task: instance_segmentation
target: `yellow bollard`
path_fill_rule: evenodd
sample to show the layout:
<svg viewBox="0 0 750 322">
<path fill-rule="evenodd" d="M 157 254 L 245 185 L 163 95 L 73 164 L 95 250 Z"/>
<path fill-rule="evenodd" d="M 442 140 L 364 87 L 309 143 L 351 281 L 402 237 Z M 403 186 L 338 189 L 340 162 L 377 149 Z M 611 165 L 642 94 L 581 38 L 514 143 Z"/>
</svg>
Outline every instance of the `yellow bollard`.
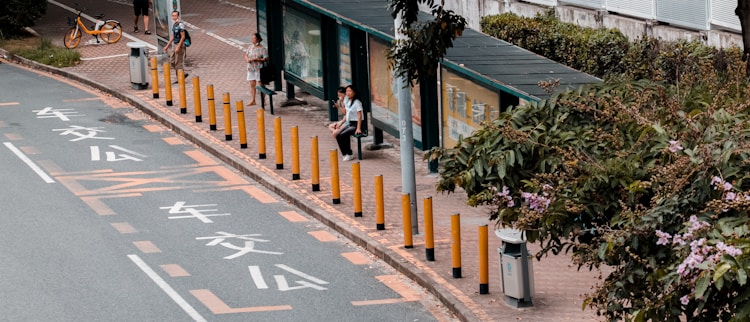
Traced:
<svg viewBox="0 0 750 322">
<path fill-rule="evenodd" d="M 339 177 L 338 164 L 338 160 L 337 149 L 329 150 L 331 173 L 332 199 L 332 204 L 341 204 L 340 196 Z"/>
<path fill-rule="evenodd" d="M 361 187 L 360 166 L 360 162 L 356 162 L 352 164 L 352 183 L 354 191 L 354 217 L 362 217 L 363 213 L 362 208 L 362 196 Z"/>
<path fill-rule="evenodd" d="M 383 175 L 375 175 L 376 211 L 376 230 L 385 230 L 385 226 L 384 219 L 385 221 L 384 212 L 384 203 L 383 180 Z"/>
<path fill-rule="evenodd" d="M 259 108 L 256 112 L 257 123 L 258 135 L 258 143 L 259 159 L 265 159 L 266 157 L 265 133 L 264 111 Z"/>
<path fill-rule="evenodd" d="M 207 94 L 208 106 L 209 118 L 210 130 L 215 131 L 217 130 L 216 118 L 216 114 L 214 94 L 214 88 L 212 84 L 207 86 Z"/>
<path fill-rule="evenodd" d="M 402 196 L 402 216 L 404 235 L 404 247 L 408 249 L 413 248 L 412 233 L 411 213 L 410 198 L 410 194 L 405 192 Z"/>
<path fill-rule="evenodd" d="M 434 242 L 433 219 L 432 198 L 429 196 L 424 198 L 424 217 L 425 233 L 426 261 L 435 261 L 434 250 Z"/>
<path fill-rule="evenodd" d="M 311 139 L 311 167 L 312 171 L 311 176 L 312 191 L 320 191 L 319 161 L 318 140 L 318 136 L 312 136 Z"/>
<path fill-rule="evenodd" d="M 178 87 L 180 99 L 180 113 L 183 114 L 187 114 L 187 107 L 186 96 L 185 83 L 184 70 L 180 69 L 179 71 L 178 69 Z"/>
<path fill-rule="evenodd" d="M 245 149 L 248 147 L 247 142 L 246 128 L 244 112 L 244 103 L 241 99 L 240 101 L 236 102 L 237 114 L 238 124 L 238 128 L 240 139 L 240 148 Z"/>
<path fill-rule="evenodd" d="M 224 117 L 225 139 L 227 141 L 232 141 L 232 134 L 231 115 L 230 98 L 230 94 L 227 92 L 223 94 L 223 105 Z"/>
<path fill-rule="evenodd" d="M 276 169 L 283 169 L 283 155 L 282 134 L 281 121 L 280 117 L 274 117 L 274 137 L 275 151 Z"/>
<path fill-rule="evenodd" d="M 171 72 L 169 63 L 164 63 L 163 66 L 163 70 L 165 82 L 165 97 L 167 106 L 173 106 L 172 93 Z"/>
<path fill-rule="evenodd" d="M 461 256 L 460 233 L 460 214 L 453 214 L 451 217 L 451 225 L 452 241 L 451 245 L 452 253 L 452 272 L 453 278 L 462 278 L 461 267 Z"/>
<path fill-rule="evenodd" d="M 153 55 L 150 59 L 151 74 L 153 98 L 159 98 L 159 87 L 158 66 L 157 57 Z"/>
<path fill-rule="evenodd" d="M 202 122 L 202 109 L 201 104 L 200 83 L 199 78 L 200 77 L 196 76 L 193 79 L 193 83 L 195 114 L 195 118 L 196 122 Z"/>
<path fill-rule="evenodd" d="M 300 180 L 299 147 L 299 142 L 298 127 L 295 126 L 291 128 L 292 155 L 292 180 Z"/>
<path fill-rule="evenodd" d="M 479 290 L 480 288 L 479 294 L 489 294 L 489 286 L 488 263 L 488 228 L 487 223 L 479 226 L 478 232 L 479 234 L 479 283 L 480 281 Z"/>
</svg>

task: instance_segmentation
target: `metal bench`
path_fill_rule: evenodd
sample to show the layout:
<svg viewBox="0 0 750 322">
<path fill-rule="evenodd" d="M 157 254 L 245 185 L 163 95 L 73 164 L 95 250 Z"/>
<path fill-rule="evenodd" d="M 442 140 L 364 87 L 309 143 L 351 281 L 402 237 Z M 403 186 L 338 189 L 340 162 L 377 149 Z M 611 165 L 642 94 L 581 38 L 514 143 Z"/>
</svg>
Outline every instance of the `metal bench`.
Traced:
<svg viewBox="0 0 750 322">
<path fill-rule="evenodd" d="M 368 130 L 369 128 L 368 123 L 367 112 L 363 110 L 363 117 L 362 124 L 361 129 L 360 127 L 361 133 L 359 134 L 354 134 L 353 137 L 356 138 L 357 142 L 358 156 L 358 160 L 363 160 L 362 153 L 361 139 L 367 137 L 368 135 Z"/>
<path fill-rule="evenodd" d="M 259 92 L 260 90 L 261 98 L 261 106 L 264 111 L 265 109 L 265 95 L 268 95 L 269 97 L 270 114 L 274 116 L 273 105 L 273 96 L 276 95 L 276 92 L 262 85 L 259 85 L 255 87 Z"/>
</svg>

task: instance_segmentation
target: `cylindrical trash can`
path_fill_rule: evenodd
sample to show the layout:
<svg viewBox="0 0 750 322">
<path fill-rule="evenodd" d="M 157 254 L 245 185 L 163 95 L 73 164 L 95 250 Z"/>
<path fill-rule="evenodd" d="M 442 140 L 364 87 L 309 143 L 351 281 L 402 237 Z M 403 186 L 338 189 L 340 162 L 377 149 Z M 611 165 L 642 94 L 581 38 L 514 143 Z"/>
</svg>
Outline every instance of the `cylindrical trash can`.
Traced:
<svg viewBox="0 0 750 322">
<path fill-rule="evenodd" d="M 148 88 L 149 83 L 148 78 L 147 45 L 139 42 L 128 42 L 127 45 L 131 50 L 129 57 L 130 73 L 131 88 L 140 90 Z"/>
<path fill-rule="evenodd" d="M 533 261 L 530 261 L 523 232 L 515 229 L 500 229 L 495 232 L 498 237 L 502 240 L 502 246 L 498 248 L 501 283 L 506 302 L 517 307 L 528 307 L 533 305 L 531 298 L 534 296 L 534 284 Z"/>
</svg>

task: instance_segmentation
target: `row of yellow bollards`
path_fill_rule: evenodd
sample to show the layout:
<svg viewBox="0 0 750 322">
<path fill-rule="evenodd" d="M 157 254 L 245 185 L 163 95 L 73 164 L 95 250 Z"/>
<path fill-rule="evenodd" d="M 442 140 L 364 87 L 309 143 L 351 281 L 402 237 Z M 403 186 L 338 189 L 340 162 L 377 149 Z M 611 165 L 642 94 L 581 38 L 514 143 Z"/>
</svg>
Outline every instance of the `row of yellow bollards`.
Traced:
<svg viewBox="0 0 750 322">
<path fill-rule="evenodd" d="M 486 224 L 479 226 L 479 268 L 480 294 L 489 294 L 488 257 L 488 228 Z M 451 240 L 452 274 L 453 278 L 462 278 L 461 261 L 460 214 L 452 214 L 451 219 Z M 427 261 L 435 261 L 432 203 L 432 197 L 425 197 L 424 202 L 425 254 Z M 383 176 L 378 174 L 375 178 L 376 230 L 385 230 L 385 215 L 383 185 Z M 410 194 L 404 193 L 402 197 L 402 211 L 404 247 L 409 249 L 413 247 L 410 199 Z M 363 213 L 360 171 L 360 163 L 356 162 L 352 164 L 352 176 L 354 217 L 362 217 Z M 338 161 L 338 151 L 333 149 L 329 151 L 331 174 L 331 195 L 333 204 L 341 204 Z M 315 135 L 310 141 L 311 177 L 312 191 L 320 191 L 319 157 L 318 150 L 318 139 Z M 283 169 L 282 123 L 280 117 L 274 117 L 274 136 L 276 169 Z M 295 125 L 291 130 L 292 158 L 292 180 L 300 180 L 299 149 L 299 130 Z M 266 159 L 265 130 L 265 121 L 264 110 L 258 109 L 256 113 L 258 132 L 258 159 Z M 224 116 L 225 141 L 233 140 L 231 117 L 230 93 L 223 93 L 222 98 Z M 241 149 L 248 148 L 244 110 L 244 104 L 241 100 L 236 102 L 236 108 Z M 206 85 L 209 119 L 209 130 L 216 131 L 216 114 L 213 85 Z M 195 117 L 196 122 L 202 122 L 202 113 L 199 77 L 193 77 Z M 185 89 L 184 70 L 177 70 L 180 101 L 180 114 L 187 114 L 187 105 Z M 164 74 L 166 106 L 172 106 L 172 86 L 169 62 L 163 65 Z M 159 98 L 157 59 L 152 56 L 151 63 L 153 98 Z"/>
</svg>

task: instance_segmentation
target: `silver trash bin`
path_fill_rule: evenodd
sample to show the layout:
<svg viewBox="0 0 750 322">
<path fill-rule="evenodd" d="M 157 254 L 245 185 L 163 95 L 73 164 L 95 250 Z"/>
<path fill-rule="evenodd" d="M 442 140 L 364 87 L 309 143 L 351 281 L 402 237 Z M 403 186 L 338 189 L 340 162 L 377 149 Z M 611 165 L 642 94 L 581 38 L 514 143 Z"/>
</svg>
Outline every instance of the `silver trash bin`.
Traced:
<svg viewBox="0 0 750 322">
<path fill-rule="evenodd" d="M 498 250 L 500 267 L 501 283 L 506 302 L 517 307 L 525 307 L 534 306 L 531 299 L 534 295 L 534 284 L 533 261 L 529 260 L 530 255 L 527 250 L 525 237 L 522 231 L 514 229 L 500 229 L 495 232 L 498 237 L 502 240 L 502 245 Z"/>
<path fill-rule="evenodd" d="M 147 45 L 139 42 L 128 42 L 127 45 L 131 50 L 129 57 L 131 88 L 139 90 L 148 88 L 149 81 L 147 55 Z"/>
</svg>

